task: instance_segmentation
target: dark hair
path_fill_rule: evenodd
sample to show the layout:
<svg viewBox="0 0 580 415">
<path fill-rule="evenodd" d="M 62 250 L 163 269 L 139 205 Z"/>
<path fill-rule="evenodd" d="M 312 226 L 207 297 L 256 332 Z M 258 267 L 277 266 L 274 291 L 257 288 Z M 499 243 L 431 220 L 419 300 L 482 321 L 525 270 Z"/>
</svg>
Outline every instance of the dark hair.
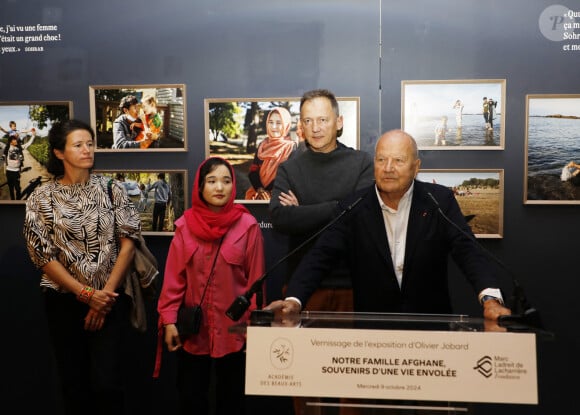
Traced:
<svg viewBox="0 0 580 415">
<path fill-rule="evenodd" d="M 203 201 L 207 203 L 203 197 L 203 192 L 204 182 L 207 175 L 216 169 L 220 165 L 226 166 L 230 172 L 233 179 L 234 173 L 233 168 L 226 160 L 219 157 L 209 157 L 204 163 L 201 167 L 199 172 L 198 185 L 199 198 Z"/>
<path fill-rule="evenodd" d="M 7 157 L 9 152 L 9 150 L 11 143 L 12 140 L 16 140 L 16 147 L 19 147 L 21 154 L 23 150 L 22 145 L 17 135 L 13 135 L 9 137 L 7 143 L 4 148 L 3 151 L 4 156 Z"/>
<path fill-rule="evenodd" d="M 49 156 L 47 164 L 47 171 L 56 177 L 64 175 L 64 164 L 62 160 L 57 157 L 54 150 L 64 151 L 66 144 L 68 135 L 74 131 L 79 130 L 84 130 L 90 133 L 93 142 L 95 138 L 95 134 L 90 125 L 80 120 L 72 119 L 67 121 L 54 123 L 48 134 L 49 144 Z"/>
<path fill-rule="evenodd" d="M 338 118 L 340 116 L 339 105 L 337 100 L 334 94 L 330 91 L 326 89 L 314 89 L 304 93 L 300 101 L 300 112 L 305 102 L 312 100 L 316 98 L 325 98 L 329 100 L 331 104 L 333 110 Z M 341 137 L 343 130 L 342 128 L 337 131 L 337 137 Z"/>
<path fill-rule="evenodd" d="M 124 109 L 129 109 L 131 105 L 137 105 L 139 102 L 137 98 L 133 95 L 127 95 L 121 99 L 119 105 L 119 109 L 123 110 Z"/>
</svg>

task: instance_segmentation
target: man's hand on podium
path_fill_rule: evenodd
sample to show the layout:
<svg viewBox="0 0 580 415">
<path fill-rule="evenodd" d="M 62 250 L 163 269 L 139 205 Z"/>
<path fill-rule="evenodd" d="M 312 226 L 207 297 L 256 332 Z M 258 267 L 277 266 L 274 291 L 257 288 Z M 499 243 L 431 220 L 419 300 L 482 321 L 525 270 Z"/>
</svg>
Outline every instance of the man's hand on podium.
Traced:
<svg viewBox="0 0 580 415">
<path fill-rule="evenodd" d="M 294 327 L 300 325 L 300 318 L 301 306 L 298 302 L 291 299 L 287 299 L 283 300 L 274 301 L 265 307 L 264 310 L 270 310 L 274 312 L 274 320 L 271 326 L 277 326 Z"/>
<path fill-rule="evenodd" d="M 502 305 L 499 301 L 491 299 L 483 302 L 483 315 L 485 319 L 490 320 L 497 322 L 499 316 L 504 315 L 511 315 L 511 310 Z"/>
<path fill-rule="evenodd" d="M 484 318 L 483 325 L 484 332 L 507 332 L 507 328 L 503 327 L 498 324 L 497 320 L 493 320 L 485 319 Z"/>
</svg>

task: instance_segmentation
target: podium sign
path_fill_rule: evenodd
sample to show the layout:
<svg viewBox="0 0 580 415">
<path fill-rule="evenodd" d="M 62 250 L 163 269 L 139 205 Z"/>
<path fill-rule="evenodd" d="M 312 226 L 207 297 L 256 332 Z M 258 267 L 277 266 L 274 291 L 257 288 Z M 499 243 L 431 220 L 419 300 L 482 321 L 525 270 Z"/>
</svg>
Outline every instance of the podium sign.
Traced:
<svg viewBox="0 0 580 415">
<path fill-rule="evenodd" d="M 371 330 L 361 329 L 259 327 L 249 326 L 247 332 L 246 393 L 252 395 L 335 397 L 355 398 L 421 400 L 493 403 L 538 404 L 535 334 L 530 333 L 506 333 L 459 331 Z"/>
</svg>

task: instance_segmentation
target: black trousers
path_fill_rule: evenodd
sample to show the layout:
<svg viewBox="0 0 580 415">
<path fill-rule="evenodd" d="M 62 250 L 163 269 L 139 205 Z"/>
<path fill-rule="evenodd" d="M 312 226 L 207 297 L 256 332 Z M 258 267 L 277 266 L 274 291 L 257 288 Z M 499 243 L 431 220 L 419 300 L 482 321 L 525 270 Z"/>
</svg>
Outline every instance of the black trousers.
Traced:
<svg viewBox="0 0 580 415">
<path fill-rule="evenodd" d="M 152 227 L 153 231 L 162 231 L 164 224 L 167 203 L 163 202 L 159 203 L 160 202 L 155 202 L 153 210 L 152 219 Z"/>
<path fill-rule="evenodd" d="M 129 316 L 129 297 L 121 294 L 106 319 L 102 329 L 94 332 L 84 330 L 84 318 L 88 311 L 88 306 L 78 301 L 73 294 L 63 294 L 50 289 L 45 289 L 44 298 L 50 338 L 56 361 L 65 411 L 66 415 L 88 414 L 103 415 L 125 414 L 125 377 L 123 373 L 123 364 L 126 358 L 126 337 L 130 329 Z"/>
<path fill-rule="evenodd" d="M 210 409 L 214 407 L 213 415 L 245 415 L 245 355 L 243 351 L 232 353 L 220 358 L 213 358 L 208 355 L 193 355 L 179 349 L 177 363 L 177 385 L 181 415 L 210 415 Z"/>
<path fill-rule="evenodd" d="M 7 185 L 8 185 L 10 197 L 11 200 L 21 200 L 21 187 L 20 183 L 21 175 L 19 171 L 14 171 L 6 170 Z"/>
</svg>

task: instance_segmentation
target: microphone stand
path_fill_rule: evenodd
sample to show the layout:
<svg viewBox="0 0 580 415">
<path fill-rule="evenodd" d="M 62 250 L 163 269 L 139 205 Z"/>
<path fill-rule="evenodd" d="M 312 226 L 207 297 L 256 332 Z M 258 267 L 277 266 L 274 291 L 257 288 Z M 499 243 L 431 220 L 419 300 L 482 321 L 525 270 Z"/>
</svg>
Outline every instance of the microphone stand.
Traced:
<svg viewBox="0 0 580 415">
<path fill-rule="evenodd" d="M 470 234 L 463 229 L 448 217 L 442 210 L 439 204 L 433 195 L 429 192 L 426 193 L 435 205 L 439 213 L 446 221 L 476 244 L 485 255 L 503 268 L 511 278 L 513 287 L 510 303 L 512 304 L 512 315 L 499 316 L 498 321 L 498 325 L 515 330 L 531 327 L 543 329 L 543 325 L 540 318 L 538 310 L 530 305 L 522 287 L 513 273 L 501 260 L 490 251 L 486 249 Z"/>
<path fill-rule="evenodd" d="M 347 213 L 353 209 L 364 197 L 360 196 L 337 216 L 322 228 L 315 233 L 286 255 L 280 259 L 257 280 L 252 285 L 244 294 L 237 297 L 230 306 L 226 312 L 226 314 L 231 320 L 236 321 L 240 319 L 250 306 L 251 299 L 255 294 L 259 292 L 261 298 L 263 283 L 271 272 L 302 248 L 313 240 L 343 217 Z M 265 310 L 261 310 L 262 299 L 257 297 L 257 309 L 251 313 L 251 323 L 258 325 L 269 324 L 273 318 L 273 313 Z"/>
</svg>

